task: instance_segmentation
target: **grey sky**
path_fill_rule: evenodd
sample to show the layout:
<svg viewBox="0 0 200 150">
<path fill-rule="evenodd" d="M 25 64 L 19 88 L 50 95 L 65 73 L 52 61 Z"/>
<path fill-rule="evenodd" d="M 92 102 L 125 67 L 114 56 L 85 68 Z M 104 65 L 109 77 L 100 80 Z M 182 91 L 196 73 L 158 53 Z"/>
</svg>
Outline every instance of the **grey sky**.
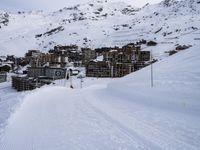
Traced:
<svg viewBox="0 0 200 150">
<path fill-rule="evenodd" d="M 26 10 L 39 10 L 52 11 L 57 10 L 66 6 L 71 6 L 76 4 L 83 3 L 90 1 L 92 0 L 0 0 L 0 9 L 3 10 L 9 11 Z M 147 3 L 156 3 L 162 1 L 160 0 L 124 0 L 120 0 L 126 2 L 134 6 L 140 7 Z M 121 1 L 119 0 L 107 0 L 110 1 Z"/>
</svg>

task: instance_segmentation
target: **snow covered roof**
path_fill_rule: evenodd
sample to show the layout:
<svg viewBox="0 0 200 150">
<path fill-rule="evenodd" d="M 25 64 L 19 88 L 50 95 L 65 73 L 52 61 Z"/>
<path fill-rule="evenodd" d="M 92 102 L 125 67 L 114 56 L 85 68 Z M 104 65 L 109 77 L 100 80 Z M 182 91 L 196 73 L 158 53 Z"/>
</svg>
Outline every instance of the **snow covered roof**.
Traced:
<svg viewBox="0 0 200 150">
<path fill-rule="evenodd" d="M 0 67 L 9 66 L 10 68 L 13 67 L 9 64 L 0 64 Z"/>
<path fill-rule="evenodd" d="M 5 61 L 6 61 L 7 57 L 5 56 L 0 56 L 0 60 Z"/>
</svg>

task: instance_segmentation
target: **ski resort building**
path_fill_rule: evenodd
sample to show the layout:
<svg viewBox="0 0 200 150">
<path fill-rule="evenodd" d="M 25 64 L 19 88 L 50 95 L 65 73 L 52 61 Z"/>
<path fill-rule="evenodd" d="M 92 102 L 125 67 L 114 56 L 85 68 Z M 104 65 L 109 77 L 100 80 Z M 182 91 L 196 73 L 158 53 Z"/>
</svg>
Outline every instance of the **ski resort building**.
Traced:
<svg viewBox="0 0 200 150">
<path fill-rule="evenodd" d="M 83 48 L 81 49 L 82 53 L 82 64 L 85 65 L 91 61 L 91 60 L 96 59 L 96 54 L 95 50 L 93 50 L 89 48 Z"/>
<path fill-rule="evenodd" d="M 147 66 L 147 62 L 146 64 L 145 62 L 150 60 L 150 52 L 148 51 L 141 51 L 141 50 L 140 46 L 135 45 L 134 43 L 129 43 L 131 44 L 126 45 L 121 48 L 115 48 L 105 49 L 98 53 L 101 54 L 102 54 L 103 58 L 102 60 L 97 60 L 99 59 L 93 60 L 88 62 L 86 66 L 86 76 L 91 77 L 122 77 L 134 71 L 142 68 L 143 67 Z"/>
<path fill-rule="evenodd" d="M 0 64 L 0 72 L 9 72 L 12 68 L 10 64 Z"/>
<path fill-rule="evenodd" d="M 66 70 L 61 68 L 57 68 L 41 67 L 31 67 L 29 68 L 28 69 L 28 77 L 38 78 L 39 77 L 46 77 L 54 80 L 58 79 L 62 79 L 66 77 L 65 76 Z"/>
<path fill-rule="evenodd" d="M 42 87 L 43 86 L 47 84 L 51 84 L 52 82 L 52 80 L 48 78 L 44 77 L 34 78 L 30 77 L 18 76 L 12 76 L 12 87 L 18 91 L 24 91 L 31 90 Z"/>
<path fill-rule="evenodd" d="M 50 49 L 48 53 L 43 53 L 39 51 L 35 50 L 29 50 L 27 54 L 26 52 L 25 59 L 25 61 L 33 67 L 41 67 L 45 66 L 54 67 L 62 67 L 62 68 L 66 67 L 69 63 L 73 63 L 75 67 L 76 66 L 81 66 L 82 64 L 82 56 L 78 49 L 78 47 L 74 45 L 68 46 L 58 46 L 60 45 L 56 46 L 51 51 Z"/>
<path fill-rule="evenodd" d="M 51 82 L 58 79 L 62 79 L 65 78 L 66 70 L 61 68 L 57 68 L 39 67 L 29 67 L 28 70 L 28 75 L 26 76 L 12 76 L 12 87 L 18 91 L 21 91 L 32 90 L 36 88 L 38 88 L 46 84 L 48 84 L 53 83 Z"/>
<path fill-rule="evenodd" d="M 102 61 L 100 61 L 96 62 L 92 61 L 87 65 L 86 70 L 86 76 L 89 77 L 96 77 L 107 78 L 111 78 L 122 77 L 128 74 L 129 74 L 134 71 L 134 65 L 130 63 L 122 64 L 124 63 L 118 63 L 112 64 L 108 62 Z"/>
</svg>

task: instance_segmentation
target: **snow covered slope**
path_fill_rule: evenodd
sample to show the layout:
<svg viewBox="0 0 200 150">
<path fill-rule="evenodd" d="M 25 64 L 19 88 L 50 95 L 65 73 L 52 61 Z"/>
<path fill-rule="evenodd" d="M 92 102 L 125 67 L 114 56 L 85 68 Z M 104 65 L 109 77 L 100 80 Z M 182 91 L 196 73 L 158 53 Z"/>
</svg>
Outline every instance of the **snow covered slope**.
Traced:
<svg viewBox="0 0 200 150">
<path fill-rule="evenodd" d="M 75 44 L 79 46 L 97 48 L 95 47 L 123 45 L 130 42 L 134 42 L 140 39 L 155 40 L 160 43 L 169 42 L 171 47 L 174 47 L 182 42 L 189 45 L 190 41 L 183 41 L 182 36 L 189 34 L 191 39 L 194 39 L 197 35 L 199 38 L 199 34 L 195 34 L 192 32 L 198 32 L 200 23 L 200 5 L 199 0 L 184 0 L 182 1 L 166 0 L 158 4 L 152 5 L 147 5 L 142 8 L 136 8 L 125 3 L 117 1 L 115 2 L 109 2 L 102 0 L 99 1 L 92 1 L 88 3 L 79 5 L 69 8 L 64 8 L 52 13 L 46 14 L 42 12 L 20 12 L 17 14 L 0 12 L 0 54 L 13 54 L 22 55 L 29 49 L 38 49 L 46 51 L 56 45 L 60 44 L 64 45 Z"/>
<path fill-rule="evenodd" d="M 129 75 L 121 79 L 110 79 L 113 81 L 106 88 L 101 84 L 98 89 L 98 83 L 94 86 L 83 89 L 68 89 L 65 87 L 48 87 L 36 90 L 31 94 L 26 96 L 21 105 L 10 118 L 2 136 L 0 142 L 0 150 L 22 150 L 20 149 L 30 150 L 34 149 L 41 150 L 50 150 L 83 149 L 87 150 L 100 149 L 127 149 L 131 150 L 136 149 L 176 149 L 197 150 L 200 146 L 200 100 L 200 70 L 199 66 L 200 62 L 200 57 L 199 44 L 187 50 L 181 52 L 154 64 L 154 88 L 150 88 L 150 67 L 145 68 L 135 73 Z"/>
</svg>

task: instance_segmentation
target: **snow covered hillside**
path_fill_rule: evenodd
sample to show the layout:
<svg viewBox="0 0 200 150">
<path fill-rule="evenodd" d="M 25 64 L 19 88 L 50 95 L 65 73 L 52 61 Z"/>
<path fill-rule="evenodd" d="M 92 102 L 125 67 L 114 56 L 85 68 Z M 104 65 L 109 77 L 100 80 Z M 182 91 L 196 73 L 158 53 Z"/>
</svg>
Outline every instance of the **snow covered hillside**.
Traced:
<svg viewBox="0 0 200 150">
<path fill-rule="evenodd" d="M 19 12 L 15 14 L 13 13 L 0 12 L 0 55 L 13 54 L 21 56 L 29 49 L 39 49 L 43 51 L 47 51 L 54 46 L 60 44 L 64 45 L 75 44 L 79 46 L 93 48 L 107 46 L 121 46 L 127 43 L 138 41 L 139 39 L 154 40 L 161 44 L 168 43 L 170 48 L 174 48 L 176 44 L 190 44 L 190 41 L 181 39 L 186 35 L 190 34 L 190 39 L 199 38 L 199 34 L 194 33 L 199 31 L 200 17 L 200 4 L 199 0 L 184 0 L 180 1 L 170 0 L 166 0 L 158 4 L 152 5 L 146 5 L 142 8 L 136 8 L 127 4 L 124 2 L 109 2 L 105 0 L 101 0 L 97 1 L 92 1 L 88 3 L 79 5 L 73 7 L 60 9 L 59 11 L 46 14 L 40 11 L 32 12 Z"/>
<path fill-rule="evenodd" d="M 150 66 L 120 79 L 111 79 L 111 83 L 96 81 L 96 85 L 90 86 L 83 89 L 67 89 L 66 87 L 56 86 L 45 87 L 41 89 L 36 90 L 24 98 L 21 104 L 10 117 L 1 137 L 0 144 L 0 150 L 30 150 L 34 149 L 39 150 L 54 150 L 79 149 L 83 150 L 104 149 L 126 149 L 130 150 L 137 149 L 163 149 L 198 150 L 200 146 L 200 95 L 199 91 L 200 87 L 200 53 L 198 45 L 174 55 L 154 64 L 154 88 L 150 88 Z"/>
</svg>

